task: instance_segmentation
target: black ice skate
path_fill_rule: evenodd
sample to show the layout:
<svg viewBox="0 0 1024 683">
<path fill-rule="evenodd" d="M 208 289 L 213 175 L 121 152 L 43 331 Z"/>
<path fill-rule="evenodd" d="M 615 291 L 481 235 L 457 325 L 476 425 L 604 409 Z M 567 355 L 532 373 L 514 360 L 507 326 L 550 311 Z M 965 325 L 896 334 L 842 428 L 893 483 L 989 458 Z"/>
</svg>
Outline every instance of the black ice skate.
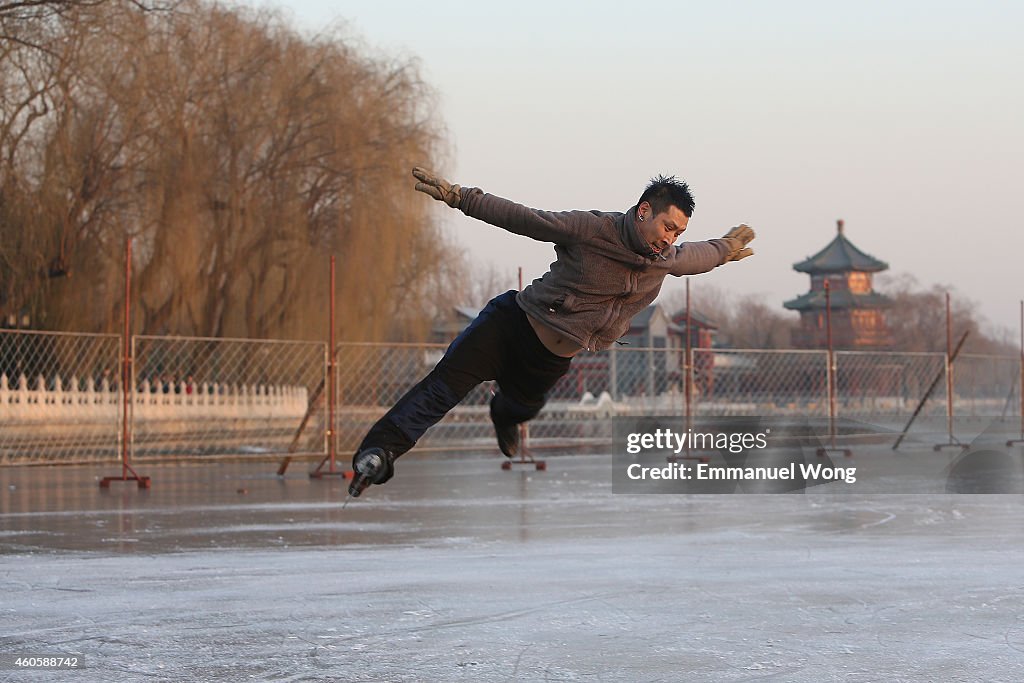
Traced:
<svg viewBox="0 0 1024 683">
<path fill-rule="evenodd" d="M 495 431 L 499 447 L 502 453 L 508 458 L 513 458 L 519 453 L 520 447 L 520 431 L 518 423 L 504 423 L 497 419 L 495 413 L 495 402 L 498 396 L 496 395 L 490 400 L 490 415 Z"/>
<path fill-rule="evenodd" d="M 348 490 L 350 496 L 357 497 L 371 484 L 382 484 L 393 476 L 394 472 L 393 463 L 395 458 L 391 453 L 379 448 L 368 448 L 354 455 L 352 467 L 355 474 Z"/>
</svg>

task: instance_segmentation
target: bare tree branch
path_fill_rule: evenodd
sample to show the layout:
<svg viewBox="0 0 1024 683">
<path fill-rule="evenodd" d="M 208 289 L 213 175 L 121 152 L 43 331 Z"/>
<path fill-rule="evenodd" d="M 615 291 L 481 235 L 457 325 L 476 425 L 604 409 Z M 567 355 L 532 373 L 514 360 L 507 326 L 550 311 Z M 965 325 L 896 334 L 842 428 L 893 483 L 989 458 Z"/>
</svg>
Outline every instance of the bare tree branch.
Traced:
<svg viewBox="0 0 1024 683">
<path fill-rule="evenodd" d="M 450 284 L 461 261 L 453 258 L 428 213 L 431 208 L 410 190 L 406 169 L 437 157 L 441 136 L 432 112 L 432 96 L 412 66 L 364 58 L 341 38 L 305 41 L 270 13 L 229 9 L 195 0 L 166 3 L 99 0 L 80 2 L 0 2 L 0 30 L 19 39 L 0 44 L 0 311 L 25 310 L 48 325 L 111 330 L 120 295 L 118 283 L 125 236 L 135 238 L 139 330 L 154 333 L 322 338 L 329 254 L 339 255 L 339 331 L 344 338 L 423 337 L 433 311 L 458 290 Z M 69 277 L 88 279 L 89 286 L 68 286 Z"/>
</svg>

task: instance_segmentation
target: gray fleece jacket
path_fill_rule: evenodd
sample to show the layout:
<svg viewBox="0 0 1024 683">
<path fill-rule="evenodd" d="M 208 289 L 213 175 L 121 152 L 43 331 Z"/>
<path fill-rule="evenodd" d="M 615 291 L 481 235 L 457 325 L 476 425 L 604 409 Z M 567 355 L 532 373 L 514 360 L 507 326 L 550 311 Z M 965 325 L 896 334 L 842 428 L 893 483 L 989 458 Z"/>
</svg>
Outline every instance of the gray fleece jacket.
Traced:
<svg viewBox="0 0 1024 683">
<path fill-rule="evenodd" d="M 632 318 L 656 299 L 666 275 L 680 276 L 707 272 L 724 263 L 729 253 L 728 244 L 722 240 L 691 242 L 665 250 L 663 261 L 654 254 L 635 224 L 636 206 L 624 213 L 592 211 L 550 212 L 532 209 L 474 188 L 462 188 L 460 208 L 465 214 L 517 234 L 555 244 L 556 259 L 545 274 L 521 291 L 517 297 L 518 305 L 531 317 L 593 351 L 606 349 L 627 332 Z"/>
</svg>

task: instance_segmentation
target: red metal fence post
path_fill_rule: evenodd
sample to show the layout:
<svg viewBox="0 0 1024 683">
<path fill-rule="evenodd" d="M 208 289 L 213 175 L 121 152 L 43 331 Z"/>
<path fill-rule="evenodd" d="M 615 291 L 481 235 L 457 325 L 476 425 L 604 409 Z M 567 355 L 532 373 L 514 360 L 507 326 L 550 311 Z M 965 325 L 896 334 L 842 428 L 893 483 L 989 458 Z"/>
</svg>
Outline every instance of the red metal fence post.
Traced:
<svg viewBox="0 0 1024 683">
<path fill-rule="evenodd" d="M 946 443 L 934 445 L 933 449 L 939 452 L 942 448 L 949 447 L 958 448 L 965 450 L 969 448 L 969 444 L 963 444 L 956 439 L 954 433 L 954 391 L 955 387 L 954 374 L 954 361 L 960 349 L 960 344 L 954 351 L 952 341 L 951 295 L 947 290 L 945 299 L 946 333 L 946 381 L 947 399 L 946 404 L 948 439 Z"/>
<path fill-rule="evenodd" d="M 692 339 L 693 329 L 691 311 L 691 279 L 686 277 L 685 314 L 684 369 L 684 393 L 685 421 L 687 433 L 692 434 L 693 425 L 692 414 L 695 379 L 695 369 L 693 359 L 693 352 Z M 666 462 L 677 462 L 681 460 L 696 460 L 706 463 L 710 461 L 711 453 L 704 451 L 700 454 L 694 455 L 690 440 L 686 438 L 685 455 L 681 456 L 671 455 L 666 458 Z"/>
<path fill-rule="evenodd" d="M 1007 441 L 1006 445 L 1011 446 L 1018 443 L 1024 443 L 1024 299 L 1020 303 L 1020 372 L 1018 390 L 1019 395 L 1020 421 L 1020 438 Z"/>
<path fill-rule="evenodd" d="M 692 408 L 694 377 L 692 338 L 691 295 L 691 284 L 689 276 L 686 280 L 686 312 L 685 323 L 686 327 L 685 344 L 685 378 L 684 383 L 686 418 L 686 423 L 688 434 L 692 429 Z M 690 442 L 687 438 L 687 455 L 690 455 Z"/>
<path fill-rule="evenodd" d="M 853 455 L 849 449 L 837 449 L 836 443 L 837 391 L 837 383 L 835 357 L 832 329 L 831 302 L 831 289 L 829 280 L 826 276 L 824 283 L 826 318 L 826 333 L 827 367 L 826 378 L 829 412 L 829 425 L 830 445 L 829 449 L 821 448 L 817 449 L 817 455 L 826 456 L 829 451 L 841 452 L 845 457 Z"/>
<path fill-rule="evenodd" d="M 339 470 L 336 466 L 336 454 L 337 436 L 335 427 L 337 387 L 335 334 L 335 317 L 336 261 L 335 255 L 331 255 L 329 276 L 328 351 L 326 386 L 328 412 L 326 430 L 328 454 L 309 475 L 312 478 L 320 478 L 325 475 L 342 476 L 347 479 L 352 477 L 353 473 L 348 470 Z M 323 470 L 324 463 L 329 463 L 327 470 Z"/>
<path fill-rule="evenodd" d="M 121 446 L 122 471 L 120 476 L 104 477 L 99 483 L 100 488 L 109 488 L 112 481 L 136 481 L 139 489 L 148 489 L 151 485 L 150 477 L 140 477 L 131 466 L 130 461 L 131 450 L 130 443 L 131 402 L 134 390 L 131 333 L 131 283 L 132 241 L 129 237 L 126 242 L 125 259 L 124 297 L 121 377 L 122 407 L 122 423 Z"/>
</svg>

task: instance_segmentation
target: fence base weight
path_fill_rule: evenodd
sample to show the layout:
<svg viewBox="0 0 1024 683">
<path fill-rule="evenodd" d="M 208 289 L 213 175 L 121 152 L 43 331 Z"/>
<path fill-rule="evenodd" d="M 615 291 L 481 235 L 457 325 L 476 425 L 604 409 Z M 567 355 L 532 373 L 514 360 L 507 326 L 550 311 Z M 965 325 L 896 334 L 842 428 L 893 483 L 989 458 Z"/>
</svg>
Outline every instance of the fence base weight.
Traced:
<svg viewBox="0 0 1024 683">
<path fill-rule="evenodd" d="M 129 466 L 125 465 L 121 476 L 105 477 L 99 481 L 99 486 L 103 489 L 109 489 L 112 482 L 122 482 L 135 481 L 139 489 L 151 489 L 151 479 L 147 476 L 140 476 L 132 469 Z"/>
</svg>

